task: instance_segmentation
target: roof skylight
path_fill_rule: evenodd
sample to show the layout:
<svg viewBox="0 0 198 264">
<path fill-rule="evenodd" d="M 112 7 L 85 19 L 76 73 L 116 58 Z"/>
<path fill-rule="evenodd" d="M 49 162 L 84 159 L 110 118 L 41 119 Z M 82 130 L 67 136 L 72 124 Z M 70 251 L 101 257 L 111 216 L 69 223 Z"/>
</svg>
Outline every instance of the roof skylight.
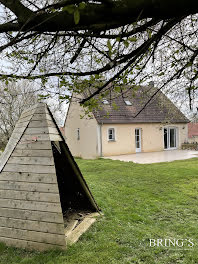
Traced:
<svg viewBox="0 0 198 264">
<path fill-rule="evenodd" d="M 129 106 L 133 105 L 132 104 L 129 100 L 125 100 L 125 104 Z"/>
<path fill-rule="evenodd" d="M 103 99 L 102 102 L 104 104 L 108 105 L 109 103 L 107 99 Z"/>
</svg>

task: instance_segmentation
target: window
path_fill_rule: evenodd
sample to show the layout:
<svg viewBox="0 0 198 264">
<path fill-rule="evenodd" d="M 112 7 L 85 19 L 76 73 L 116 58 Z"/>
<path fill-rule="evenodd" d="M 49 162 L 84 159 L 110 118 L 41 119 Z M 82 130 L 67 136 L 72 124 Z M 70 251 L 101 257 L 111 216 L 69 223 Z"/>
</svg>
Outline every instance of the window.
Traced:
<svg viewBox="0 0 198 264">
<path fill-rule="evenodd" d="M 103 99 L 102 102 L 104 104 L 108 105 L 109 103 L 107 99 Z"/>
<path fill-rule="evenodd" d="M 80 128 L 78 128 L 77 131 L 77 140 L 80 140 Z"/>
<path fill-rule="evenodd" d="M 132 104 L 129 100 L 125 100 L 125 104 L 129 106 L 133 105 Z"/>
<path fill-rule="evenodd" d="M 108 140 L 111 141 L 115 141 L 115 132 L 114 128 L 109 128 L 108 131 Z"/>
<path fill-rule="evenodd" d="M 166 127 L 168 128 L 164 128 L 164 149 L 173 149 L 177 148 L 177 128 L 175 127 Z"/>
</svg>

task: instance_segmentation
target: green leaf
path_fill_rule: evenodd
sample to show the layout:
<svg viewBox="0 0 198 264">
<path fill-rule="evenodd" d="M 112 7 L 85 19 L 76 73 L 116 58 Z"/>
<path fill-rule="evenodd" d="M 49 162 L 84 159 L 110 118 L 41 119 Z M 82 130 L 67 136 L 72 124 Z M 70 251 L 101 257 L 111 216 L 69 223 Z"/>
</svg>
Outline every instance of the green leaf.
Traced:
<svg viewBox="0 0 198 264">
<path fill-rule="evenodd" d="M 110 52 L 112 49 L 111 43 L 109 39 L 107 42 L 107 45 Z"/>
<path fill-rule="evenodd" d="M 147 31 L 149 39 L 152 37 L 152 33 L 150 29 L 147 29 Z"/>
<path fill-rule="evenodd" d="M 127 39 L 132 42 L 136 42 L 137 40 L 137 38 L 135 37 L 130 37 L 132 38 Z"/>
<path fill-rule="evenodd" d="M 73 14 L 75 10 L 75 6 L 73 5 L 69 5 L 64 7 L 63 6 L 62 11 L 66 11 L 70 14 Z"/>
<path fill-rule="evenodd" d="M 78 9 L 77 8 L 74 12 L 74 20 L 75 24 L 78 24 L 80 20 L 80 14 Z"/>
<path fill-rule="evenodd" d="M 188 62 L 186 66 L 187 67 L 193 66 L 192 65 L 193 63 L 192 62 Z"/>
<path fill-rule="evenodd" d="M 129 44 L 129 43 L 126 39 L 124 42 L 125 47 L 128 48 Z"/>
<path fill-rule="evenodd" d="M 79 9 L 81 10 L 85 8 L 86 6 L 87 5 L 83 2 L 79 4 Z"/>
<path fill-rule="evenodd" d="M 157 75 L 160 76 L 164 75 L 164 72 L 161 72 L 161 73 Z"/>
</svg>

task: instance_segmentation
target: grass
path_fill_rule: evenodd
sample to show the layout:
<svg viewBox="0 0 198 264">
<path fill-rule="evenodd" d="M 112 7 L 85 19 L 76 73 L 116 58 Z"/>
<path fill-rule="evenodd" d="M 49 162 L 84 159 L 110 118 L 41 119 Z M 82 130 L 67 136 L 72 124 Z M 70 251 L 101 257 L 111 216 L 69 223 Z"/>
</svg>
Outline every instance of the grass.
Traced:
<svg viewBox="0 0 198 264">
<path fill-rule="evenodd" d="M 77 159 L 78 164 L 91 189 L 94 196 L 104 214 L 81 238 L 79 242 L 71 246 L 65 251 L 51 251 L 42 253 L 36 252 L 30 252 L 18 249 L 7 247 L 0 243 L 0 264 L 10 264 L 14 263 L 21 264 L 79 264 L 106 264 L 128 264 L 137 263 L 154 264 L 158 263 L 162 264 L 183 263 L 189 264 L 194 263 L 198 263 L 198 159 L 195 158 L 190 160 L 178 161 L 168 163 L 146 164 L 145 165 L 108 160 L 87 160 Z M 150 247 L 149 242 L 150 238 L 162 238 L 193 239 L 194 246 L 191 248 L 186 245 L 180 248 L 172 246 L 168 248 L 163 246 L 155 247 Z"/>
</svg>

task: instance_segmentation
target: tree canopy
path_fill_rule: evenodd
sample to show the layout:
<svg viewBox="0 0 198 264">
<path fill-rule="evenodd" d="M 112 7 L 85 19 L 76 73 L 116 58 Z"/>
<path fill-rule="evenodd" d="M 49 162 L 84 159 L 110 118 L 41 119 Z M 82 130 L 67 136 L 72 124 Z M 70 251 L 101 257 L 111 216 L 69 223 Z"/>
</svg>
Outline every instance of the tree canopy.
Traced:
<svg viewBox="0 0 198 264">
<path fill-rule="evenodd" d="M 1 36 L 0 49 L 2 56 L 2 63 L 0 69 L 0 79 L 8 81 L 12 79 L 40 79 L 44 86 L 49 78 L 58 78 L 60 87 L 66 87 L 70 90 L 81 93 L 84 87 L 92 86 L 97 83 L 96 87 L 80 102 L 84 104 L 98 94 L 104 97 L 106 91 L 119 89 L 122 84 L 133 86 L 143 83 L 147 80 L 155 80 L 160 90 L 169 83 L 182 89 L 189 94 L 190 104 L 193 99 L 193 94 L 197 88 L 198 68 L 198 50 L 197 46 L 198 38 L 198 2 L 193 0 L 83 0 L 58 0 L 45 0 L 41 1 L 35 0 L 0 0 L 0 32 Z M 61 100 L 69 97 L 64 94 L 60 95 Z"/>
</svg>

